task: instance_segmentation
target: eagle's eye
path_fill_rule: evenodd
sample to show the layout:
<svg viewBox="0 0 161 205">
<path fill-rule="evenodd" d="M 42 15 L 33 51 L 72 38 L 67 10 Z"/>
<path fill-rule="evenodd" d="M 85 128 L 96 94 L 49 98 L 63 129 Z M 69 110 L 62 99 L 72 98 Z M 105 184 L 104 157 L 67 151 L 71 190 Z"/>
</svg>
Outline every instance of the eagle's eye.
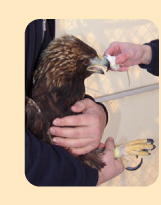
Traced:
<svg viewBox="0 0 161 205">
<path fill-rule="evenodd" d="M 83 63 L 84 65 L 88 65 L 90 62 L 90 60 L 88 58 L 84 60 Z"/>
</svg>

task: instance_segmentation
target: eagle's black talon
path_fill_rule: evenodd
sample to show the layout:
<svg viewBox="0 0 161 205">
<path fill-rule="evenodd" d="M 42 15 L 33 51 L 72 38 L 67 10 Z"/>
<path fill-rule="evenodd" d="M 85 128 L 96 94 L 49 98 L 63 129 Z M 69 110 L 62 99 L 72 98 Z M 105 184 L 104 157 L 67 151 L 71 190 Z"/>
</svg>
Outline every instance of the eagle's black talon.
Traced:
<svg viewBox="0 0 161 205">
<path fill-rule="evenodd" d="M 140 168 L 143 162 L 143 158 L 141 158 L 141 160 L 139 164 L 135 167 L 127 167 L 125 168 L 129 171 L 134 171 Z"/>
<path fill-rule="evenodd" d="M 147 143 L 149 143 L 153 144 L 154 142 L 154 140 L 152 139 L 147 139 Z"/>
<path fill-rule="evenodd" d="M 154 150 L 156 147 L 156 145 L 153 145 L 153 148 L 150 150 Z"/>
<path fill-rule="evenodd" d="M 142 149 L 142 151 L 148 152 L 148 149 Z"/>
</svg>

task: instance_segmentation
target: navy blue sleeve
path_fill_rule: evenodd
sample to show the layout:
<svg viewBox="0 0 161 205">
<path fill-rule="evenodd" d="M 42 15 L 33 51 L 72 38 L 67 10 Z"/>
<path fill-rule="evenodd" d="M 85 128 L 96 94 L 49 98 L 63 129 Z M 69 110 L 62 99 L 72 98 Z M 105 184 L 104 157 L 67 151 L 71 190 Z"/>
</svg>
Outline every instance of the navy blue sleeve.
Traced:
<svg viewBox="0 0 161 205">
<path fill-rule="evenodd" d="M 149 45 L 151 47 L 152 53 L 152 59 L 150 63 L 150 64 L 147 65 L 143 64 L 139 64 L 140 67 L 144 69 L 147 69 L 148 72 L 156 76 L 159 76 L 159 39 L 155 39 L 157 40 L 154 40 L 149 43 L 143 44 L 145 45 Z"/>
<path fill-rule="evenodd" d="M 74 157 L 63 148 L 58 146 L 48 144 L 40 139 L 36 138 L 31 132 L 26 129 L 25 132 L 25 172 L 27 180 L 32 184 L 36 186 L 96 186 L 98 179 L 98 174 L 97 170 L 95 170 L 87 166 L 82 164 Z"/>
<path fill-rule="evenodd" d="M 29 130 L 25 129 L 25 172 L 27 180 L 32 184 L 36 186 L 96 186 L 98 179 L 98 171 L 82 164 L 74 157 L 63 148 L 58 146 L 51 145 L 35 137 Z M 30 93 L 32 88 L 32 79 L 33 73 L 36 68 L 37 61 L 43 49 L 45 49 L 48 44 L 53 38 L 55 34 L 54 20 L 47 20 L 45 23 L 45 33 L 43 30 L 43 26 L 44 21 L 42 19 L 31 22 L 27 27 L 25 33 L 25 92 L 26 96 L 30 97 Z"/>
</svg>

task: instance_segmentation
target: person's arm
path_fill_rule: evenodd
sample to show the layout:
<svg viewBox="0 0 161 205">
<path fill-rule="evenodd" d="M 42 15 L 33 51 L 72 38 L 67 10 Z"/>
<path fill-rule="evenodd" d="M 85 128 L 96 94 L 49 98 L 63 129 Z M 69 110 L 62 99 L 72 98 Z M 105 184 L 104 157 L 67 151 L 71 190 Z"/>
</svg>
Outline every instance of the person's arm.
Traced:
<svg viewBox="0 0 161 205">
<path fill-rule="evenodd" d="M 102 158 L 103 162 L 104 161 L 106 165 L 105 167 L 98 171 L 98 180 L 97 185 L 99 185 L 115 177 L 120 174 L 124 171 L 124 167 L 122 163 L 121 159 L 115 159 L 114 156 L 114 150 L 115 146 L 113 138 L 110 137 L 106 139 L 105 145 L 105 149 L 104 154 Z"/>
<path fill-rule="evenodd" d="M 119 67 L 118 71 L 127 71 L 129 66 L 138 65 L 142 68 L 146 68 L 148 72 L 153 73 L 151 74 L 159 76 L 159 40 L 154 40 L 149 43 L 142 45 L 130 43 L 116 42 L 111 43 L 111 44 L 105 52 L 104 55 L 107 56 L 108 54 L 114 56 L 116 56 L 116 64 L 120 64 L 120 69 Z"/>
<path fill-rule="evenodd" d="M 96 186 L 98 179 L 98 171 L 91 168 L 82 164 L 74 157 L 63 148 L 58 146 L 51 145 L 35 137 L 31 132 L 26 129 L 25 132 L 25 174 L 28 181 L 32 184 L 36 186 Z"/>
<path fill-rule="evenodd" d="M 74 157 L 63 148 L 58 146 L 52 146 L 49 144 L 44 142 L 40 139 L 36 138 L 31 132 L 26 129 L 25 132 L 25 174 L 28 181 L 32 184 L 36 186 L 94 186 L 99 185 L 104 182 L 122 173 L 124 169 L 121 161 L 115 160 L 114 157 L 114 142 L 112 138 L 108 138 L 105 144 L 105 149 L 103 157 L 103 161 L 107 164 L 104 168 L 98 172 L 97 170 L 93 169 L 88 166 L 82 164 Z"/>
<path fill-rule="evenodd" d="M 147 71 L 154 75 L 159 76 L 159 39 L 155 40 L 150 42 L 151 43 L 146 43 L 145 46 L 149 46 L 151 51 L 151 61 L 147 64 L 139 64 L 140 67 L 146 69 L 147 69 Z"/>
</svg>

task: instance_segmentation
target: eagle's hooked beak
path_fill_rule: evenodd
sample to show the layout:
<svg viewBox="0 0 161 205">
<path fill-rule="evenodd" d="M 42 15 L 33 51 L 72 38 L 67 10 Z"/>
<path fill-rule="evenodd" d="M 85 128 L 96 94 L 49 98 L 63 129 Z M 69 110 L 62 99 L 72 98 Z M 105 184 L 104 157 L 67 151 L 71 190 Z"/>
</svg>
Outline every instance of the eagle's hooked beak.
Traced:
<svg viewBox="0 0 161 205">
<path fill-rule="evenodd" d="M 108 71 L 110 67 L 110 63 L 105 57 L 98 55 L 99 56 L 91 59 L 90 60 L 90 64 L 87 68 L 87 70 L 93 73 L 97 73 L 104 74 L 106 74 L 104 73 Z"/>
</svg>

